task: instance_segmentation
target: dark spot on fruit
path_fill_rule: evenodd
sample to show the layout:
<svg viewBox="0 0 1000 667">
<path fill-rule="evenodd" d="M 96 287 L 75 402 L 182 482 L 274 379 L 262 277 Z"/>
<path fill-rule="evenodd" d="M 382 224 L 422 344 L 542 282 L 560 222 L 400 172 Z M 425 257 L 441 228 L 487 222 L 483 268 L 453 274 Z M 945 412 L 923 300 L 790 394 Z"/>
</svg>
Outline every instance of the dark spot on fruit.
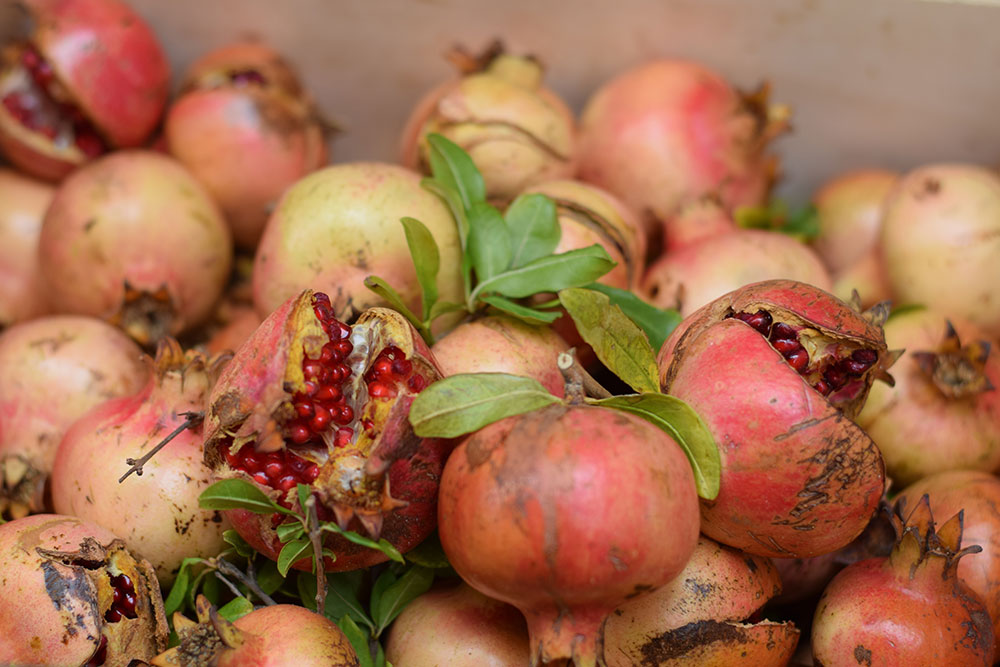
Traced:
<svg viewBox="0 0 1000 667">
<path fill-rule="evenodd" d="M 85 232 L 89 232 L 97 223 L 97 218 L 92 218 L 84 224 L 83 229 Z"/>
<path fill-rule="evenodd" d="M 865 646 L 859 644 L 859 645 L 855 647 L 853 654 L 855 659 L 859 665 L 865 665 L 865 667 L 871 667 L 872 663 L 872 652 L 864 647 Z"/>
<path fill-rule="evenodd" d="M 740 644 L 748 640 L 745 632 L 737 626 L 727 623 L 712 621 L 698 621 L 654 636 L 639 647 L 643 658 L 640 665 L 654 667 L 668 661 L 682 658 L 686 655 L 702 646 L 719 643 L 730 644 Z"/>
<path fill-rule="evenodd" d="M 751 557 L 747 557 L 744 561 L 751 573 L 756 573 L 758 567 L 756 561 Z"/>
</svg>

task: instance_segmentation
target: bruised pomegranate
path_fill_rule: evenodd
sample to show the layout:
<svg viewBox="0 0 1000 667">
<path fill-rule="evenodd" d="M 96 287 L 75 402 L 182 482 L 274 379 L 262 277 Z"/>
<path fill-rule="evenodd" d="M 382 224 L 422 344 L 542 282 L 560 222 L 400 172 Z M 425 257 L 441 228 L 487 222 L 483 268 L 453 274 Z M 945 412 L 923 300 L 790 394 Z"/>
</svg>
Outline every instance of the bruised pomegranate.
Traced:
<svg viewBox="0 0 1000 667">
<path fill-rule="evenodd" d="M 608 667 L 627 667 L 650 664 L 660 667 L 688 665 L 744 665 L 756 667 L 784 667 L 794 653 L 800 634 L 792 623 L 753 620 L 759 616 L 764 605 L 782 590 L 782 581 L 770 560 L 723 546 L 701 536 L 695 549 L 683 570 L 668 583 L 652 592 L 625 602 L 610 615 L 604 625 L 604 654 Z"/>
<path fill-rule="evenodd" d="M 148 24 L 125 3 L 118 0 L 22 0 L 34 20 L 35 31 L 28 39 L 6 49 L 0 69 L 0 147 L 13 163 L 31 175 L 57 181 L 78 166 L 114 148 L 136 147 L 142 144 L 157 125 L 167 99 L 170 75 L 166 56 Z"/>
<path fill-rule="evenodd" d="M 240 478 L 251 481 L 283 506 L 297 507 L 296 485 L 308 484 L 317 498 L 319 519 L 384 538 L 404 552 L 422 541 L 435 527 L 437 484 L 449 444 L 441 440 L 416 438 L 407 419 L 414 396 L 441 375 L 430 351 L 409 323 L 397 312 L 380 308 L 368 309 L 351 327 L 335 319 L 329 296 L 307 289 L 272 313 L 227 365 L 211 393 L 205 428 L 204 457 L 217 479 Z M 274 530 L 281 518 L 232 509 L 226 513 L 241 536 L 262 553 L 276 560 L 282 546 Z M 386 560 L 386 555 L 330 534 L 325 544 L 336 554 L 336 561 L 326 560 L 327 570 L 353 570 Z M 309 569 L 305 559 L 298 566 Z"/>
<path fill-rule="evenodd" d="M 225 46 L 202 56 L 187 73 L 182 93 L 169 108 L 165 119 L 164 134 L 167 150 L 187 167 L 220 205 L 238 246 L 251 249 L 256 246 L 271 211 L 286 188 L 307 174 L 326 163 L 327 155 L 323 124 L 292 68 L 270 47 L 255 41 Z"/>
<path fill-rule="evenodd" d="M 721 486 L 717 499 L 702 501 L 702 531 L 711 538 L 757 555 L 777 557 L 814 556 L 841 548 L 860 534 L 874 513 L 884 488 L 884 467 L 877 447 L 852 420 L 864 403 L 872 383 L 891 362 L 880 327 L 828 293 L 805 284 L 785 279 L 750 284 L 715 300 L 686 318 L 661 348 L 658 357 L 662 390 L 687 402 L 704 419 L 717 442 L 721 459 Z"/>
<path fill-rule="evenodd" d="M 518 607 L 528 620 L 532 666 L 570 658 L 577 667 L 593 667 L 598 661 L 601 625 L 609 613 L 628 598 L 663 585 L 680 572 L 696 545 L 699 519 L 693 475 L 683 451 L 664 431 L 634 415 L 587 405 L 556 405 L 498 421 L 472 434 L 457 447 L 448 460 L 441 482 L 438 522 L 441 542 L 450 563 L 466 582 L 481 593 Z"/>
<path fill-rule="evenodd" d="M 955 575 L 962 558 L 977 558 L 979 547 L 975 545 L 960 549 L 963 531 L 963 516 L 961 511 L 936 529 L 926 494 L 911 511 L 904 503 L 897 504 L 893 518 L 897 534 L 896 544 L 888 558 L 869 559 L 849 566 L 839 573 L 827 587 L 816 609 L 811 635 L 814 664 L 826 666 L 864 664 L 897 666 L 926 665 L 992 666 L 994 655 L 994 636 L 990 618 L 981 599 Z"/>
<path fill-rule="evenodd" d="M 0 665 L 72 665 L 124 667 L 134 659 L 148 660 L 167 646 L 168 633 L 159 586 L 150 563 L 135 556 L 109 531 L 74 517 L 40 514 L 0 525 L 0 560 L 3 564 L 0 582 Z"/>
<path fill-rule="evenodd" d="M 99 320 L 84 317 L 63 315 L 44 317 L 15 325 L 0 334 L 0 485 L 0 516 L 18 517 L 44 509 L 44 493 L 48 476 L 54 464 L 57 448 L 64 433 L 78 418 L 97 405 L 113 398 L 131 395 L 140 390 L 149 375 L 141 350 L 119 330 Z"/>
<path fill-rule="evenodd" d="M 38 246 L 43 217 L 54 195 L 54 187 L 8 169 L 0 168 L 0 328 L 44 314 L 49 310 L 43 277 L 38 268 Z"/>
</svg>

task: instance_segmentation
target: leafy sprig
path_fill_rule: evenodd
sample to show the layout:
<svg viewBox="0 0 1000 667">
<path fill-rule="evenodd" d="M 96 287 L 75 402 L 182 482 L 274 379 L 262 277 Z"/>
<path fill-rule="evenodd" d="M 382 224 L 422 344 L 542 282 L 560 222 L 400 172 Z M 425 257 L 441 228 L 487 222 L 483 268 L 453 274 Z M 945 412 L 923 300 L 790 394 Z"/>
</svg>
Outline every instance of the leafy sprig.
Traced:
<svg viewBox="0 0 1000 667">
<path fill-rule="evenodd" d="M 804 243 L 811 241 L 818 237 L 820 231 L 819 216 L 817 208 L 811 204 L 796 210 L 789 210 L 788 204 L 784 200 L 776 199 L 763 206 L 745 207 L 737 208 L 734 213 L 734 219 L 738 227 L 746 229 L 759 229 L 773 231 L 790 236 Z"/>
</svg>

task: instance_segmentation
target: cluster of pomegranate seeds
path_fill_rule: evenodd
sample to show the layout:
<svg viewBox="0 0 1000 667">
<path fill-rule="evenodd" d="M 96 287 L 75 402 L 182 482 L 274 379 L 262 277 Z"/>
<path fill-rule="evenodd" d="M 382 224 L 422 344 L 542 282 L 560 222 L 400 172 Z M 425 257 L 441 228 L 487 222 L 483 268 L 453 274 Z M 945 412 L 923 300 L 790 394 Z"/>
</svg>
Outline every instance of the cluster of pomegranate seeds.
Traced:
<svg viewBox="0 0 1000 667">
<path fill-rule="evenodd" d="M 107 622 L 112 623 L 117 622 L 123 618 L 136 618 L 136 595 L 133 582 L 125 573 L 109 577 L 113 590 L 113 599 L 111 607 L 105 613 L 104 617 Z"/>
<path fill-rule="evenodd" d="M 106 636 L 102 635 L 100 644 L 91 658 L 85 663 L 83 667 L 99 667 L 105 664 L 107 657 L 107 650 L 108 640 Z"/>
<path fill-rule="evenodd" d="M 230 466 L 245 472 L 260 484 L 283 492 L 295 488 L 298 483 L 312 484 L 319 475 L 319 465 L 307 460 L 286 449 L 268 453 L 257 452 L 253 445 L 246 445 L 234 454 L 231 450 L 228 443 L 223 441 L 220 445 L 220 450 Z"/>
<path fill-rule="evenodd" d="M 398 392 L 398 385 L 405 382 L 412 391 L 418 392 L 426 386 L 426 380 L 422 375 L 412 373 L 412 364 L 396 346 L 388 346 L 382 350 L 365 375 L 365 380 L 368 387 L 369 396 L 376 398 L 394 398 Z"/>
</svg>

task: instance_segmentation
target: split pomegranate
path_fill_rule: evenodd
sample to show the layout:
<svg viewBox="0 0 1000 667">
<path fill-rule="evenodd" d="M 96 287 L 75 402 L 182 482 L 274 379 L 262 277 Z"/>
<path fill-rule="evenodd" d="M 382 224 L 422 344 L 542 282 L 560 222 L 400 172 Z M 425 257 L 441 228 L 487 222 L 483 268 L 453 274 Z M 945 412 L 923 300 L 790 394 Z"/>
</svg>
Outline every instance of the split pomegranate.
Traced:
<svg viewBox="0 0 1000 667">
<path fill-rule="evenodd" d="M 49 311 L 43 278 L 38 269 L 38 244 L 43 217 L 54 195 L 54 187 L 8 169 L 0 168 L 0 329 L 20 321 L 39 316 Z"/>
<path fill-rule="evenodd" d="M 307 289 L 270 315 L 225 368 L 211 394 L 205 429 L 204 455 L 217 480 L 235 477 L 253 481 L 268 495 L 287 507 L 297 507 L 296 484 L 308 484 L 316 497 L 319 519 L 385 538 L 403 552 L 415 546 L 434 530 L 438 479 L 450 444 L 439 439 L 420 439 L 414 435 L 407 419 L 413 397 L 441 375 L 433 356 L 411 325 L 394 310 L 370 308 L 351 327 L 336 319 L 329 296 Z M 243 509 L 226 512 L 239 534 L 258 550 L 275 560 L 282 546 L 274 530 L 282 517 L 253 514 Z M 326 544 L 337 555 L 336 561 L 326 560 L 327 570 L 357 569 L 388 559 L 385 555 L 328 533 Z M 311 565 L 304 559 L 297 566 L 308 569 Z"/>
<path fill-rule="evenodd" d="M 135 147 L 142 144 L 157 125 L 168 95 L 170 74 L 168 61 L 151 28 L 128 5 L 118 0 L 23 0 L 35 23 L 35 31 L 28 39 L 7 49 L 0 70 L 0 147 L 14 164 L 32 175 L 51 180 L 59 180 L 76 167 L 114 148 Z"/>
<path fill-rule="evenodd" d="M 679 446 L 662 430 L 631 414 L 585 405 L 556 405 L 498 421 L 468 436 L 450 456 L 441 481 L 438 524 L 441 542 L 450 563 L 468 584 L 485 595 L 514 605 L 527 617 L 533 666 L 571 658 L 577 667 L 593 667 L 598 661 L 601 625 L 610 612 L 627 599 L 663 585 L 680 573 L 696 545 L 699 521 L 692 469 Z"/>
<path fill-rule="evenodd" d="M 891 362 L 879 323 L 870 321 L 843 302 L 813 286 L 785 279 L 750 284 L 715 300 L 686 318 L 661 348 L 658 357 L 662 390 L 687 402 L 703 418 L 718 444 L 722 464 L 720 493 L 714 500 L 702 500 L 702 531 L 713 539 L 758 555 L 777 557 L 815 556 L 842 548 L 861 533 L 874 513 L 884 488 L 884 466 L 877 447 L 852 420 L 864 403 L 872 383 Z"/>
<path fill-rule="evenodd" d="M 814 662 L 818 665 L 939 665 L 988 666 L 994 663 L 994 636 L 990 618 L 981 599 L 955 575 L 962 558 L 975 558 L 980 548 L 976 545 L 960 548 L 963 531 L 963 516 L 961 511 L 936 529 L 926 494 L 911 510 L 903 503 L 898 503 L 892 516 L 897 534 L 896 544 L 888 558 L 869 559 L 849 566 L 837 575 L 824 592 L 816 610 L 811 633 Z"/>
<path fill-rule="evenodd" d="M 149 563 L 135 556 L 109 531 L 74 517 L 40 514 L 0 525 L 0 561 L 4 564 L 0 582 L 0 663 L 7 665 L 51 665 L 55 664 L 124 666 L 133 659 L 148 660 L 167 647 L 168 632 L 159 585 Z"/>
</svg>

